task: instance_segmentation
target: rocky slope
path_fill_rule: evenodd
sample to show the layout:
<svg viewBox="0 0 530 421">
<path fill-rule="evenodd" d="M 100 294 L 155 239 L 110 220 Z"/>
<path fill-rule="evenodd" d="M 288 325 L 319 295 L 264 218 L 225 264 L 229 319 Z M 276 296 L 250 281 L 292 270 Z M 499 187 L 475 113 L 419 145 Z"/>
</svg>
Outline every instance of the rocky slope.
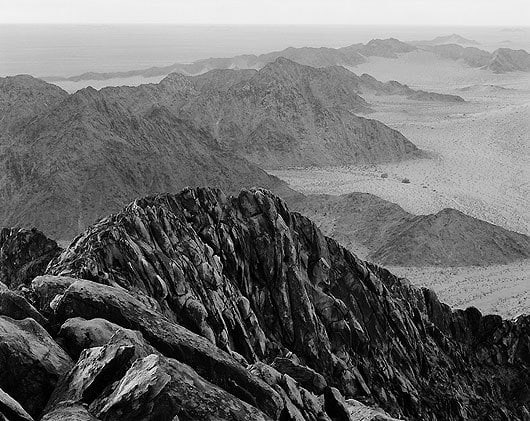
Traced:
<svg viewBox="0 0 530 421">
<path fill-rule="evenodd" d="M 129 110 L 124 102 L 110 100 L 93 89 L 86 89 L 63 99 L 51 107 L 46 107 L 17 130 L 11 130 L 8 141 L 0 150 L 0 224 L 4 226 L 26 225 L 35 226 L 56 239 L 71 239 L 100 217 L 117 210 L 137 196 L 167 191 L 177 191 L 187 186 L 214 185 L 233 192 L 243 187 L 265 186 L 286 197 L 295 193 L 278 179 L 269 175 L 243 158 L 228 151 L 222 151 L 210 134 L 192 122 L 180 119 L 155 101 L 144 100 L 145 110 L 140 114 Z M 42 104 L 53 104 L 55 95 L 48 96 L 49 85 L 37 82 L 42 89 L 32 96 L 42 98 Z M 22 86 L 26 86 L 26 77 L 17 81 Z M 7 96 L 1 91 L 0 98 Z"/>
<path fill-rule="evenodd" d="M 399 266 L 477 266 L 508 263 L 519 260 L 530 258 L 530 237 L 510 231 L 464 214 L 454 209 L 445 209 L 435 214 L 425 215 L 413 215 L 403 210 L 400 206 L 366 193 L 353 193 L 344 196 L 314 195 L 299 199 L 292 204 L 293 208 L 310 217 L 316 222 L 325 234 L 337 239 L 340 243 L 353 250 L 364 249 L 364 256 L 368 259 L 381 264 Z"/>
<path fill-rule="evenodd" d="M 515 50 L 507 48 L 500 48 L 493 52 L 491 60 L 486 66 L 486 68 L 496 73 L 503 73 L 517 71 L 527 72 L 530 71 L 530 54 L 524 50 Z"/>
<path fill-rule="evenodd" d="M 369 104 L 358 94 L 363 86 L 363 80 L 342 67 L 315 68 L 301 65 L 285 58 L 280 58 L 258 71 L 217 70 L 195 77 L 172 74 L 156 85 L 148 85 L 140 89 L 104 88 L 101 94 L 123 103 L 141 113 L 150 103 L 141 100 L 147 96 L 167 107 L 180 117 L 192 120 L 207 127 L 213 136 L 222 147 L 239 154 L 264 168 L 276 168 L 294 166 L 323 166 L 397 160 L 419 156 L 417 148 L 400 134 L 377 121 L 358 117 L 355 113 L 369 110 Z"/>
<path fill-rule="evenodd" d="M 2 137 L 6 137 L 11 130 L 18 130 L 32 118 L 36 115 L 45 112 L 55 106 L 67 97 L 67 93 L 58 87 L 27 75 L 22 75 L 10 77 L 0 78 L 0 146 L 1 148 Z"/>
<path fill-rule="evenodd" d="M 507 322 L 496 316 L 483 316 L 475 309 L 452 311 L 438 300 L 432 291 L 416 289 L 383 269 L 364 262 L 320 232 L 310 220 L 288 210 L 284 202 L 265 190 L 245 191 L 232 198 L 215 189 L 188 189 L 177 195 L 160 195 L 137 200 L 120 212 L 102 220 L 76 239 L 48 268 L 48 273 L 27 284 L 27 296 L 43 315 L 45 329 L 32 319 L 3 313 L 0 319 L 0 371 L 9 375 L 0 377 L 0 413 L 22 419 L 60 420 L 68 416 L 84 420 L 214 419 L 219 420 L 333 420 L 390 419 L 382 411 L 411 420 L 525 420 L 530 416 L 529 317 Z"/>
</svg>

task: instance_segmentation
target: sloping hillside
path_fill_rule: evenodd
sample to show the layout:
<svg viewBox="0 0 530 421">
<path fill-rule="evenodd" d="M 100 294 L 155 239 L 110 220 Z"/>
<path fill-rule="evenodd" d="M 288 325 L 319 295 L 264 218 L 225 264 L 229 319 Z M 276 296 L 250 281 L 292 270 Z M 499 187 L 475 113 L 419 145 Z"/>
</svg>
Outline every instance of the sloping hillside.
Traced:
<svg viewBox="0 0 530 421">
<path fill-rule="evenodd" d="M 445 209 L 435 214 L 425 215 L 413 215 L 405 211 L 399 206 L 367 193 L 354 193 L 342 196 L 314 195 L 298 200 L 292 207 L 315 220 L 324 232 L 353 250 L 362 249 L 367 259 L 386 265 L 401 266 L 465 266 L 507 263 L 523 259 L 530 258 L 530 237 L 516 233 L 466 215 L 454 209 Z"/>
<path fill-rule="evenodd" d="M 420 154 L 416 147 L 400 134 L 377 121 L 359 117 L 355 113 L 368 110 L 369 105 L 359 94 L 361 79 L 342 67 L 316 68 L 301 65 L 284 58 L 280 58 L 258 71 L 218 70 L 194 77 L 172 74 L 158 84 L 135 88 L 104 88 L 102 94 L 117 101 L 124 102 L 136 112 L 141 112 L 152 102 L 163 104 L 179 116 L 207 127 L 223 148 L 241 154 L 251 161 L 265 168 L 278 168 L 288 166 L 318 166 L 390 161 L 414 157 Z"/>
<path fill-rule="evenodd" d="M 132 113 L 120 102 L 107 100 L 101 93 L 89 88 L 67 97 L 52 107 L 31 117 L 30 122 L 10 134 L 11 144 L 0 149 L 0 224 L 4 226 L 35 226 L 57 239 L 71 239 L 98 218 L 117 210 L 138 195 L 179 190 L 186 186 L 214 185 L 233 192 L 243 187 L 264 186 L 286 196 L 296 194 L 278 179 L 269 175 L 243 158 L 228 151 L 223 151 L 207 131 L 190 122 L 178 118 L 165 108 L 149 102 L 149 109 L 141 115 Z M 46 88 L 33 96 L 46 95 L 51 88 Z M 26 77 L 19 81 L 21 85 L 26 85 Z M 53 94 L 50 99 L 42 100 L 43 104 L 54 99 Z"/>
</svg>

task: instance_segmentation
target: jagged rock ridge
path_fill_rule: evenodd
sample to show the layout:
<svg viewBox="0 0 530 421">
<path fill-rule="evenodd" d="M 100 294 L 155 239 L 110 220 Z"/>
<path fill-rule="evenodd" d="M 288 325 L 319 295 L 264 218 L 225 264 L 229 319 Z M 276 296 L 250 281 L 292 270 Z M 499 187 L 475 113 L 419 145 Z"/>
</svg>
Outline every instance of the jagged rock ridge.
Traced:
<svg viewBox="0 0 530 421">
<path fill-rule="evenodd" d="M 407 212 L 397 205 L 367 193 L 353 193 L 341 196 L 321 195 L 313 195 L 294 200 L 292 204 L 293 208 L 310 217 L 317 223 L 324 233 L 336 239 L 342 244 L 353 250 L 366 247 L 365 258 L 383 265 L 406 266 L 463 266 L 503 264 L 530 258 L 530 238 L 525 235 L 507 230 L 500 227 L 466 215 L 454 209 L 445 209 L 435 214 L 423 215 L 414 215 Z"/>
<path fill-rule="evenodd" d="M 171 416 L 178 412 L 178 379 L 187 365 L 212 386 L 209 390 L 217 396 L 225 390 L 253 407 L 240 411 L 260 411 L 275 419 L 316 419 L 319 410 L 333 419 L 348 419 L 346 406 L 329 386 L 336 387 L 344 396 L 381 406 L 393 415 L 415 420 L 524 419 L 529 415 L 529 319 L 526 315 L 515 321 L 503 321 L 499 316 L 483 316 L 475 309 L 453 311 L 439 302 L 432 291 L 414 288 L 383 269 L 361 261 L 330 238 L 325 238 L 310 220 L 288 210 L 284 202 L 263 190 L 241 192 L 237 197 L 225 197 L 219 190 L 199 189 L 137 200 L 121 212 L 104 219 L 80 236 L 48 269 L 49 274 L 84 278 L 64 284 L 52 307 L 50 319 L 57 325 L 77 316 L 88 320 L 101 317 L 124 328 L 140 331 L 147 344 L 136 336 L 135 345 L 110 344 L 84 352 L 47 407 L 49 411 L 71 396 L 86 403 L 91 414 L 104 419 L 120 419 L 119 414 L 140 414 L 149 399 L 166 401 Z M 126 362 L 123 370 L 95 389 L 79 384 L 84 368 L 105 360 Z M 136 373 L 154 373 L 146 385 L 166 378 L 154 394 L 145 394 L 143 386 L 133 396 L 122 393 Z M 291 388 L 263 363 L 272 363 L 275 371 L 286 371 L 297 379 L 301 401 Z M 325 399 L 324 410 L 317 404 L 319 394 Z M 211 371 L 210 361 L 219 361 L 217 371 Z M 280 385 L 289 399 L 271 385 Z M 245 419 L 261 419 L 258 412 Z M 46 282 L 40 282 L 39 291 L 45 290 Z M 222 378 L 215 375 L 218 370 L 226 374 Z M 215 406 L 215 411 L 223 412 L 223 406 Z"/>
</svg>

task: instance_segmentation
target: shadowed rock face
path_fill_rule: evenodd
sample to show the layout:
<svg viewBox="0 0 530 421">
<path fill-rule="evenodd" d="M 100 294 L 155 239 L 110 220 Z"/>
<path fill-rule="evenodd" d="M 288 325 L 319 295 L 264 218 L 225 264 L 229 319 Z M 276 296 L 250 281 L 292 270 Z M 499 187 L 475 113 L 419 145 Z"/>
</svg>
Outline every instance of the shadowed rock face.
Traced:
<svg viewBox="0 0 530 421">
<path fill-rule="evenodd" d="M 61 250 L 55 241 L 48 238 L 42 233 L 34 228 L 30 230 L 13 228 L 4 228 L 0 230 L 0 282 L 12 288 L 16 288 L 20 285 L 26 285 L 34 278 L 44 272 L 49 262 L 60 253 Z"/>
<path fill-rule="evenodd" d="M 127 370 L 151 373 L 149 384 L 155 384 L 161 400 L 179 406 L 167 385 L 185 372 L 230 393 L 268 416 L 286 419 L 315 419 L 319 411 L 334 419 L 347 419 L 348 410 L 340 395 L 384 408 L 394 416 L 418 420 L 524 419 L 530 407 L 529 372 L 530 356 L 530 317 L 507 322 L 496 316 L 483 316 L 475 309 L 453 311 L 438 301 L 433 291 L 414 288 L 378 266 L 365 263 L 321 233 L 309 219 L 288 210 L 284 202 L 265 190 L 243 191 L 236 197 L 226 197 L 221 191 L 212 189 L 188 189 L 177 195 L 160 195 L 137 200 L 122 211 L 101 221 L 77 238 L 49 269 L 49 275 L 61 275 L 87 279 L 70 284 L 57 299 L 52 320 L 59 325 L 71 317 L 104 318 L 114 324 L 138 331 L 163 357 L 150 357 L 152 351 L 128 359 Z M 115 386 L 98 396 L 87 391 L 90 413 L 118 420 L 112 409 L 126 398 Z M 127 373 L 116 373 L 117 378 L 99 377 L 104 384 L 128 384 Z M 180 368 L 165 357 L 189 366 L 196 374 L 185 370 L 177 375 Z M 91 352 L 81 356 L 79 364 L 96 357 Z M 300 383 L 293 389 L 289 387 L 294 376 Z"/>
</svg>

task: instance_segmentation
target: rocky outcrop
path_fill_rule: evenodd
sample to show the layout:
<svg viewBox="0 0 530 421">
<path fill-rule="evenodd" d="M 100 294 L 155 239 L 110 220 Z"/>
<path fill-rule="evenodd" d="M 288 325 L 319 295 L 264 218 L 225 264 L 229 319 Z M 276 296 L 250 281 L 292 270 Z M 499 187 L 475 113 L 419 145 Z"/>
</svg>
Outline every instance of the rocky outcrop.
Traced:
<svg viewBox="0 0 530 421">
<path fill-rule="evenodd" d="M 8 289 L 0 289 L 0 315 L 5 316 L 17 320 L 22 320 L 28 318 L 32 318 L 38 323 L 43 326 L 47 326 L 47 321 L 23 295 Z"/>
<path fill-rule="evenodd" d="M 4 316 L 0 316 L 0 373 L 0 388 L 18 402 L 32 417 L 37 417 L 43 409 L 59 378 L 70 369 L 72 362 L 68 356 L 42 327 L 32 319 L 14 320 Z"/>
<path fill-rule="evenodd" d="M 137 200 L 121 212 L 104 219 L 80 236 L 49 269 L 50 274 L 87 279 L 74 282 L 58 297 L 52 319 L 57 325 L 73 317 L 93 318 L 102 317 L 119 326 L 139 331 L 148 345 L 134 345 L 132 350 L 112 351 L 106 364 L 146 375 L 146 384 L 134 386 L 126 372 L 102 368 L 102 375 L 91 369 L 97 386 L 76 394 L 97 418 L 109 411 L 109 419 L 120 419 L 115 406 L 144 412 L 143 404 L 127 400 L 124 389 L 138 396 L 162 397 L 176 415 L 180 404 L 169 386 L 177 376 L 201 376 L 197 384 L 213 384 L 214 394 L 226 392 L 269 417 L 287 419 L 318 419 L 317 413 L 332 419 L 349 419 L 348 399 L 379 406 L 393 416 L 418 420 L 523 419 L 529 415 L 529 316 L 508 322 L 496 316 L 483 316 L 475 309 L 453 311 L 438 300 L 432 291 L 416 289 L 378 266 L 363 262 L 329 238 L 324 237 L 310 220 L 287 209 L 285 203 L 265 190 L 243 191 L 236 197 L 227 197 L 217 189 L 188 189 L 177 195 L 161 195 Z M 98 347 L 82 353 L 77 366 L 95 367 L 103 351 Z M 59 403 L 78 387 L 59 387 L 65 397 L 50 401 Z M 137 346 L 145 350 L 136 355 Z M 130 354 L 129 364 L 122 362 Z"/>
<path fill-rule="evenodd" d="M 41 419 L 41 421 L 100 421 L 91 414 L 85 406 L 78 404 L 67 403 L 63 403 L 56 408 L 52 411 L 46 414 Z"/>
<path fill-rule="evenodd" d="M 28 285 L 31 280 L 37 276 L 43 273 L 46 267 L 51 260 L 59 254 L 61 250 L 55 241 L 48 238 L 41 232 L 35 229 L 30 230 L 13 228 L 4 228 L 0 230 L 0 282 L 12 288 L 16 288 L 20 285 Z"/>
<path fill-rule="evenodd" d="M 23 407 L 0 388 L 0 420 L 5 421 L 33 421 L 33 418 L 26 412 Z"/>
</svg>

